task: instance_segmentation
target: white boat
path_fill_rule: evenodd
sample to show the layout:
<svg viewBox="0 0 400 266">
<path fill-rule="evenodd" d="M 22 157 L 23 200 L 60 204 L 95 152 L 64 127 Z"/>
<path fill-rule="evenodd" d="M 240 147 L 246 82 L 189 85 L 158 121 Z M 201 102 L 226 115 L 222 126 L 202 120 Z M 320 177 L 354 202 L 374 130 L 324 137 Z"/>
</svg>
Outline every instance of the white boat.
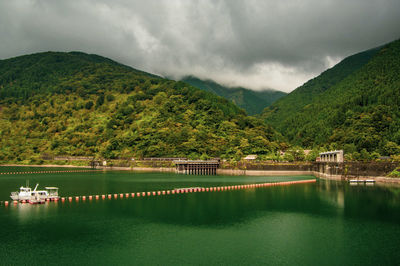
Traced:
<svg viewBox="0 0 400 266">
<path fill-rule="evenodd" d="M 25 187 L 21 186 L 19 191 L 13 192 L 11 192 L 11 196 L 10 196 L 12 200 L 21 202 L 38 203 L 42 203 L 45 201 L 56 201 L 59 199 L 58 192 L 58 188 L 56 187 L 45 187 L 45 190 L 37 190 L 39 184 L 36 184 L 36 185 L 33 191 L 28 185 Z"/>
</svg>

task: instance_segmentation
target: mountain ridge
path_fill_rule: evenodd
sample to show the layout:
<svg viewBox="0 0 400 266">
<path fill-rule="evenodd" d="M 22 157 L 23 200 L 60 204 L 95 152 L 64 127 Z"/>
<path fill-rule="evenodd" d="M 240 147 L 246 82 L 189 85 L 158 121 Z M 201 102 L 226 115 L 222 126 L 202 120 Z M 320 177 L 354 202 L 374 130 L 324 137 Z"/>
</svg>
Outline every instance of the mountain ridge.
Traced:
<svg viewBox="0 0 400 266">
<path fill-rule="evenodd" d="M 265 110 L 262 117 L 284 135 L 294 144 L 310 147 L 321 145 L 330 148 L 344 148 L 346 153 L 372 152 L 387 155 L 400 153 L 400 115 L 399 111 L 400 99 L 400 40 L 354 55 L 347 58 L 337 65 L 297 89 L 292 93 Z M 301 90 L 314 82 L 318 85 L 310 88 L 318 89 L 326 85 L 327 89 L 313 96 L 310 101 Z M 330 87 L 323 76 L 329 74 L 338 69 L 343 75 L 338 78 L 332 75 L 334 82 Z M 355 63 L 348 71 L 340 68 L 346 60 Z M 296 99 L 299 104 L 293 108 L 293 103 Z M 360 57 L 364 59 L 358 62 L 353 62 Z"/>
<path fill-rule="evenodd" d="M 77 52 L 68 53 L 58 52 L 46 52 L 7 59 L 0 62 L 0 162 L 27 161 L 36 162 L 45 154 L 53 155 L 92 156 L 104 158 L 133 157 L 174 157 L 206 158 L 210 157 L 239 158 L 244 154 L 252 153 L 265 154 L 276 151 L 279 147 L 280 135 L 259 119 L 245 115 L 244 111 L 225 99 L 187 84 L 166 79 L 120 64 L 104 57 Z"/>
</svg>

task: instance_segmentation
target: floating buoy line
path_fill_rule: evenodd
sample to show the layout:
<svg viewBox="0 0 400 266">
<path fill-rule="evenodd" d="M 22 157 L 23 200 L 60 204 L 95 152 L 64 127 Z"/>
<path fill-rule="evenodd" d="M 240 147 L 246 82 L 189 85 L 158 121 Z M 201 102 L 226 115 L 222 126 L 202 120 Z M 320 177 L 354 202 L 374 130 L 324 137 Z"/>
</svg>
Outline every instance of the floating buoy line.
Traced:
<svg viewBox="0 0 400 266">
<path fill-rule="evenodd" d="M 155 196 L 171 195 L 191 193 L 204 192 L 215 192 L 228 191 L 249 189 L 258 188 L 270 187 L 275 186 L 284 186 L 298 184 L 311 183 L 315 183 L 317 179 L 309 179 L 311 180 L 288 181 L 283 182 L 267 183 L 260 183 L 240 185 L 222 186 L 212 187 L 182 188 L 167 190 L 152 191 L 142 192 L 120 193 L 107 194 L 76 196 L 61 197 L 52 201 L 59 202 L 57 201 L 66 202 L 83 202 L 97 200 L 107 200 L 129 198 L 137 198 Z M 19 202 L 17 201 L 1 201 L 0 205 L 8 206 L 11 204 L 16 206 Z"/>
<path fill-rule="evenodd" d="M 34 171 L 16 172 L 0 172 L 0 175 L 8 175 L 25 174 L 35 174 L 52 173 L 76 173 L 100 171 L 102 170 L 62 170 L 60 171 Z"/>
</svg>

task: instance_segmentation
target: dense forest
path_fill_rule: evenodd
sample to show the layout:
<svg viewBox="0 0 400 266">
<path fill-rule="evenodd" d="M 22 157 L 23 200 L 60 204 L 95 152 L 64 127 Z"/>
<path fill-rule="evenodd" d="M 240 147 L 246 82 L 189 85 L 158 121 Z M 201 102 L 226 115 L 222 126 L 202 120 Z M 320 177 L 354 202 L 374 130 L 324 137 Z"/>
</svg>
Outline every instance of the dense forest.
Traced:
<svg viewBox="0 0 400 266">
<path fill-rule="evenodd" d="M 246 154 L 258 154 L 260 159 L 283 160 L 314 160 L 320 150 L 344 149 L 347 160 L 364 160 L 375 159 L 382 155 L 400 155 L 400 40 L 387 45 L 351 56 L 266 108 L 259 118 L 248 116 L 245 111 L 228 99 L 215 95 L 217 88 L 222 96 L 224 90 L 213 83 L 205 82 L 191 77 L 193 85 L 208 87 L 200 89 L 182 81 L 178 82 L 140 71 L 100 56 L 76 52 L 65 53 L 49 52 L 23 56 L 0 61 L 0 162 L 34 162 L 45 156 L 67 155 L 72 156 L 92 156 L 100 158 L 187 157 L 191 159 L 217 157 L 240 160 Z M 308 156 L 303 153 L 303 149 L 314 149 Z M 239 90 L 238 99 L 245 99 L 243 91 Z M 279 151 L 287 151 L 282 158 Z M 253 96 L 246 99 L 254 100 Z"/>
<path fill-rule="evenodd" d="M 191 85 L 206 91 L 214 93 L 231 101 L 240 107 L 244 109 L 250 115 L 254 115 L 259 114 L 267 107 L 280 98 L 284 97 L 287 94 L 284 92 L 270 89 L 261 91 L 255 91 L 241 87 L 235 87 L 231 88 L 223 86 L 213 81 L 209 80 L 202 80 L 193 76 L 187 76 L 181 80 Z"/>
<path fill-rule="evenodd" d="M 130 68 L 100 56 L 74 52 L 69 53 L 48 52 L 18 57 L 0 61 L 0 161 L 34 161 L 44 155 L 94 156 L 108 158 L 179 156 L 193 158 L 204 158 L 220 156 L 224 158 L 241 158 L 245 153 L 268 154 L 288 146 L 272 128 L 259 119 L 247 116 L 244 111 L 226 99 L 193 87 L 183 82 L 176 82 Z"/>
<path fill-rule="evenodd" d="M 356 159 L 371 156 L 400 154 L 400 41 L 396 41 L 384 46 L 355 55 L 345 59 L 341 63 L 300 87 L 265 110 L 262 116 L 268 123 L 272 125 L 293 143 L 305 147 L 326 147 L 326 149 L 343 149 L 350 159 Z"/>
</svg>

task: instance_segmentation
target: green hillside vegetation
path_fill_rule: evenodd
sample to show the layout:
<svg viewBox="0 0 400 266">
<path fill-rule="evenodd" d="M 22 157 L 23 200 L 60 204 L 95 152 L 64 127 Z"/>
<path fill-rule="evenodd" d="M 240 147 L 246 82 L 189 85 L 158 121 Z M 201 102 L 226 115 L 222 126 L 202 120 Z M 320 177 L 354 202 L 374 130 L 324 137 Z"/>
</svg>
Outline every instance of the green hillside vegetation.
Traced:
<svg viewBox="0 0 400 266">
<path fill-rule="evenodd" d="M 190 86 L 186 83 L 173 81 L 136 70 L 99 56 L 73 52 L 69 53 L 48 52 L 0 60 L 0 160 L 4 162 L 36 160 L 43 155 L 93 156 L 106 158 L 129 157 L 159 157 L 188 156 L 192 158 L 203 158 L 219 156 L 227 158 L 236 158 L 249 153 L 266 154 L 279 149 L 279 135 L 262 121 L 253 117 L 246 116 L 243 110 L 223 98 Z"/>
<path fill-rule="evenodd" d="M 286 95 L 286 93 L 281 91 L 271 90 L 255 91 L 241 87 L 229 88 L 221 85 L 213 81 L 209 80 L 202 80 L 192 76 L 187 76 L 181 80 L 193 86 L 201 89 L 205 91 L 211 92 L 222 97 L 226 98 L 245 110 L 249 115 L 254 115 L 259 114 L 267 107 L 280 98 Z"/>
<path fill-rule="evenodd" d="M 320 95 L 337 84 L 341 81 L 355 72 L 367 63 L 379 50 L 379 48 L 375 48 L 370 50 L 353 55 L 346 58 L 333 67 L 325 71 L 315 78 L 311 79 L 303 85 L 299 87 L 286 96 L 281 98 L 275 102 L 268 108 L 265 109 L 262 115 L 266 121 L 279 131 L 286 132 L 287 128 L 290 127 L 291 122 L 296 113 L 301 111 L 309 104 Z"/>
<path fill-rule="evenodd" d="M 396 41 L 382 47 L 362 53 L 346 59 L 333 68 L 327 71 L 320 76 L 310 81 L 266 110 L 263 115 L 268 122 L 275 126 L 293 143 L 305 147 L 322 146 L 332 149 L 342 148 L 354 159 L 363 158 L 369 156 L 375 157 L 379 155 L 391 155 L 400 153 L 400 114 L 399 110 L 400 98 L 400 41 Z M 300 104 L 294 107 L 296 99 Z"/>
</svg>

